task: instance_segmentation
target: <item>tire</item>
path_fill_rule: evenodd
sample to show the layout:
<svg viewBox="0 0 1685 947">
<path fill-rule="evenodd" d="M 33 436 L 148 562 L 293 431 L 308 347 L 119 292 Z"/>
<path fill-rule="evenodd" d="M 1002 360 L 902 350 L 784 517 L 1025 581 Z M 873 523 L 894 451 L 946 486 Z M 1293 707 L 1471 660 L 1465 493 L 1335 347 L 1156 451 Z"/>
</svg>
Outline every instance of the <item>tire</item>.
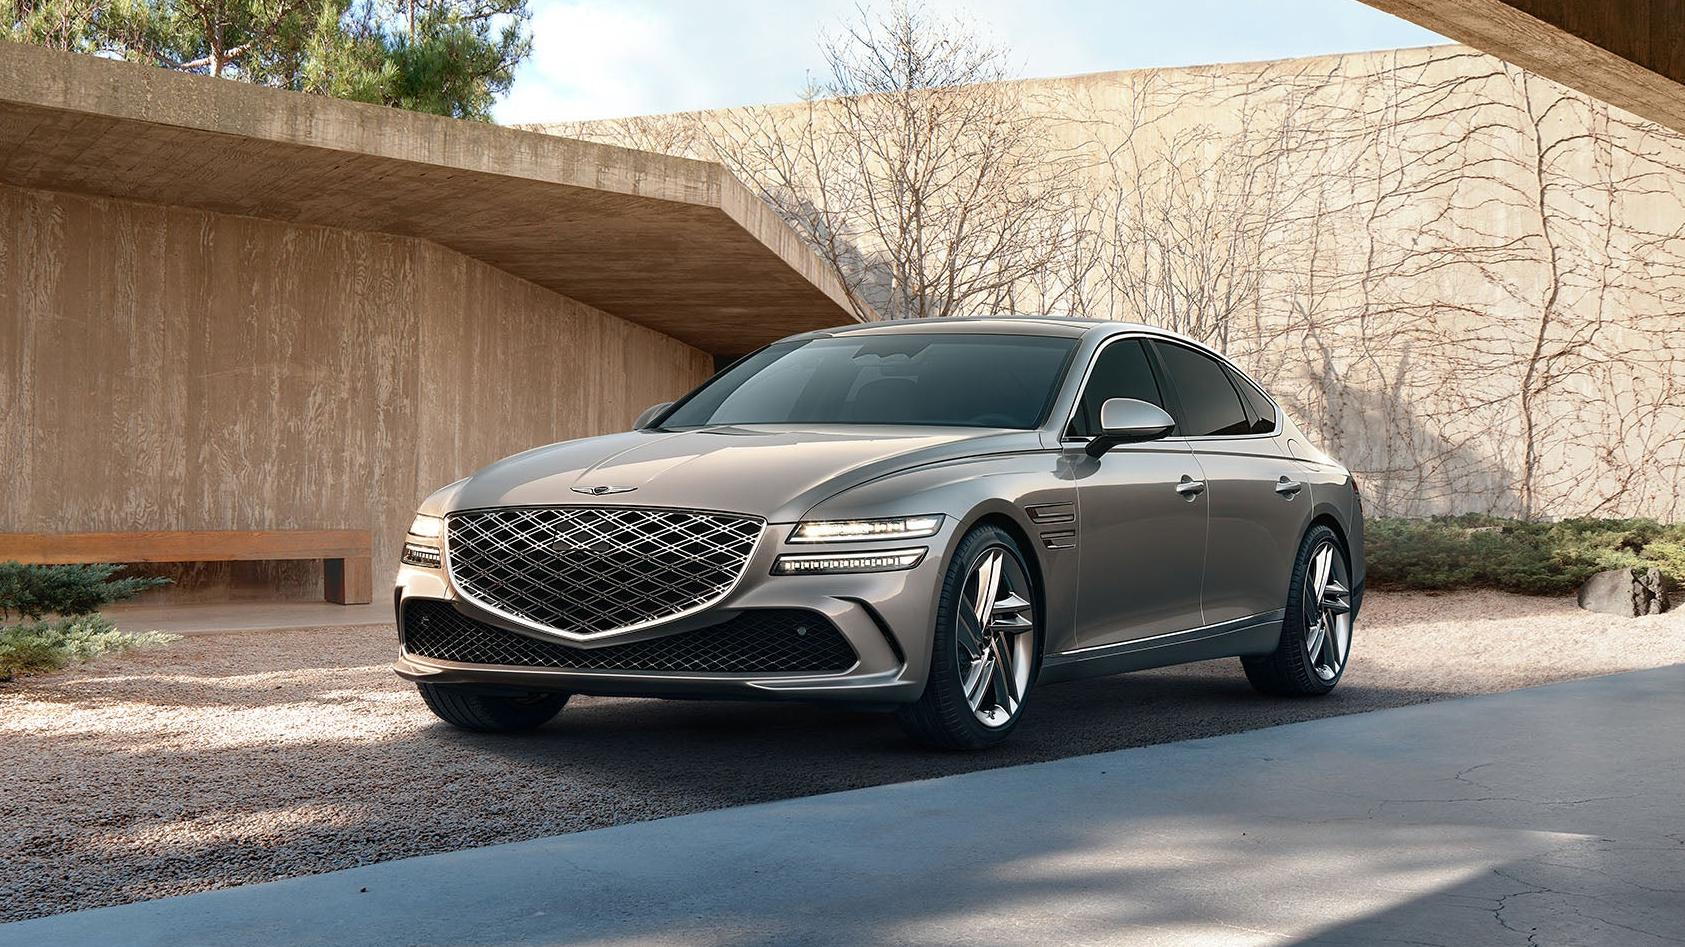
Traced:
<svg viewBox="0 0 1685 947">
<path fill-rule="evenodd" d="M 478 732 L 517 732 L 535 729 L 553 719 L 572 695 L 562 692 L 535 692 L 524 694 L 505 691 L 490 691 L 469 685 L 418 683 L 416 687 L 428 708 L 442 720 L 461 729 Z"/>
<path fill-rule="evenodd" d="M 931 748 L 974 751 L 999 744 L 1017 727 L 1040 666 L 1042 628 L 1037 616 L 1042 600 L 1023 553 L 1010 534 L 995 526 L 981 526 L 968 533 L 959 543 L 948 568 L 938 602 L 928 679 L 920 699 L 897 710 L 897 720 L 911 738 Z M 988 561 L 995 561 L 999 589 L 987 628 L 972 622 L 962 641 L 961 616 L 976 614 L 975 591 L 981 583 L 978 570 Z M 987 676 L 976 707 L 968 697 L 965 677 L 978 670 L 977 681 Z M 1006 653 L 1008 660 L 989 662 L 989 656 Z M 999 675 L 979 671 L 980 664 L 989 669 L 1001 668 Z M 970 649 L 978 645 L 975 661 Z"/>
<path fill-rule="evenodd" d="M 1318 524 L 1308 530 L 1297 552 L 1291 574 L 1281 635 L 1274 653 L 1241 658 L 1248 681 L 1261 693 L 1279 696 L 1322 696 L 1334 690 L 1349 663 L 1353 618 L 1351 605 L 1349 555 L 1339 537 L 1328 525 Z M 1330 583 L 1322 594 L 1322 608 L 1317 608 L 1313 592 L 1315 563 L 1319 554 L 1329 551 Z M 1319 622 L 1323 624 L 1321 636 L 1315 629 Z"/>
</svg>

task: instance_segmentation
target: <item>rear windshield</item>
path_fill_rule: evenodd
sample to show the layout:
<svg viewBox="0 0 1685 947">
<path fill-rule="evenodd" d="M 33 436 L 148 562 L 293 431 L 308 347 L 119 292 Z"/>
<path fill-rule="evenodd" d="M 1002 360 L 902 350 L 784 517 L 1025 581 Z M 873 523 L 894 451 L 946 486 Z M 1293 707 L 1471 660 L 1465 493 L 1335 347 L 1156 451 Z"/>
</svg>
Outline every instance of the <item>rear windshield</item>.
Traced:
<svg viewBox="0 0 1685 947">
<path fill-rule="evenodd" d="M 956 426 L 1031 429 L 1042 423 L 1077 340 L 1040 336 L 935 334 L 860 335 L 775 343 L 744 360 L 695 391 L 665 418 L 660 427 L 671 429 L 734 424 L 838 424 Z"/>
</svg>

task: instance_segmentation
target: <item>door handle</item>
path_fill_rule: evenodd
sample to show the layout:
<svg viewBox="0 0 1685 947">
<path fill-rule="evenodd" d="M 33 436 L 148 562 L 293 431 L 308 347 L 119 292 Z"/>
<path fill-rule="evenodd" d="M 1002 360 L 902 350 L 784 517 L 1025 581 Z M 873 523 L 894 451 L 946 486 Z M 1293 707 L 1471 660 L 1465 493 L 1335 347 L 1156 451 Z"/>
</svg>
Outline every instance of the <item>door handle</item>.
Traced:
<svg viewBox="0 0 1685 947">
<path fill-rule="evenodd" d="M 1187 475 L 1183 475 L 1180 482 L 1175 487 L 1176 492 L 1191 501 L 1206 490 L 1206 483 L 1202 480 L 1195 480 Z"/>
<path fill-rule="evenodd" d="M 1291 499 L 1297 495 L 1303 488 L 1304 484 L 1300 482 L 1292 480 L 1283 474 L 1274 488 L 1276 492 L 1287 499 Z"/>
</svg>

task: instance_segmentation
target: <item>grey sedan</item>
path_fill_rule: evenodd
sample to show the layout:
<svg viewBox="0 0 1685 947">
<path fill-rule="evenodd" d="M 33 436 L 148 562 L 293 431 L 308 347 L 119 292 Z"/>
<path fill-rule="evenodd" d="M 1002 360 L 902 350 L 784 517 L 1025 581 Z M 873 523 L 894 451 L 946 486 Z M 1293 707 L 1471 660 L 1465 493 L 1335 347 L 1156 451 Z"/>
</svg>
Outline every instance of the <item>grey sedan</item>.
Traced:
<svg viewBox="0 0 1685 947">
<path fill-rule="evenodd" d="M 543 446 L 499 461 L 427 498 L 409 530 L 398 579 L 399 671 L 443 720 L 472 730 L 513 731 L 545 724 L 573 694 L 824 700 L 893 710 L 912 737 L 936 747 L 981 748 L 1002 741 L 1019 723 L 1037 688 L 1056 681 L 1231 656 L 1258 690 L 1285 696 L 1328 694 L 1345 671 L 1363 588 L 1363 527 L 1358 486 L 1349 471 L 1315 447 L 1260 387 L 1211 348 L 1145 325 L 1034 318 L 876 323 L 798 335 L 746 356 L 677 402 L 650 408 L 630 432 Z"/>
</svg>

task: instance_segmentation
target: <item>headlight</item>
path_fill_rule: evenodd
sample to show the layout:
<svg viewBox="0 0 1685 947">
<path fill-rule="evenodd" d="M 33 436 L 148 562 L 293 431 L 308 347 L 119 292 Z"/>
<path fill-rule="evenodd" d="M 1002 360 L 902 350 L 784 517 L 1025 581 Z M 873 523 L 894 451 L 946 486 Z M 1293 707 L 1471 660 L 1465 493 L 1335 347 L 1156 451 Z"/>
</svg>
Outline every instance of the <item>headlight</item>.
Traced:
<svg viewBox="0 0 1685 947">
<path fill-rule="evenodd" d="M 401 560 L 404 564 L 435 569 L 440 568 L 442 564 L 440 538 L 443 534 L 444 522 L 442 518 L 418 514 L 411 523 L 401 554 Z"/>
<path fill-rule="evenodd" d="M 419 514 L 414 517 L 408 531 L 410 537 L 420 539 L 437 541 L 443 532 L 444 522 L 442 518 L 423 514 Z"/>
<path fill-rule="evenodd" d="M 793 543 L 843 542 L 863 540 L 920 538 L 934 535 L 940 528 L 944 520 L 942 513 L 905 517 L 850 520 L 805 521 L 798 524 L 788 539 Z"/>
<path fill-rule="evenodd" d="M 913 568 L 922 560 L 928 550 L 923 547 L 858 553 L 782 555 L 776 559 L 772 572 L 777 575 L 829 574 L 896 571 Z"/>
</svg>

